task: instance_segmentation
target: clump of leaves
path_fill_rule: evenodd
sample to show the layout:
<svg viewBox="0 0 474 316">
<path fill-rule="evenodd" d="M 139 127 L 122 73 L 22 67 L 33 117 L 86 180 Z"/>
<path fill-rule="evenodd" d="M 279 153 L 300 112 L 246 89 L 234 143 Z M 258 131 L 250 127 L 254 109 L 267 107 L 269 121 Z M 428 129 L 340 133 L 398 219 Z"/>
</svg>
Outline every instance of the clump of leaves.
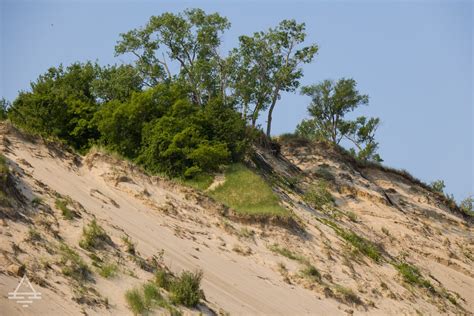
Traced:
<svg viewBox="0 0 474 316">
<path fill-rule="evenodd" d="M 111 242 L 110 238 L 102 227 L 97 223 L 94 218 L 87 226 L 83 228 L 83 233 L 82 238 L 79 243 L 79 246 L 84 249 L 91 251 L 95 249 L 99 249 L 103 247 L 107 244 L 110 244 Z"/>
<path fill-rule="evenodd" d="M 179 304 L 183 305 L 187 307 L 195 307 L 199 303 L 201 298 L 203 298 L 203 293 L 200 288 L 200 284 L 202 279 L 202 272 L 198 271 L 194 272 L 184 271 L 181 275 L 172 282 L 170 286 L 170 298 L 171 302 L 175 304 Z"/>
</svg>

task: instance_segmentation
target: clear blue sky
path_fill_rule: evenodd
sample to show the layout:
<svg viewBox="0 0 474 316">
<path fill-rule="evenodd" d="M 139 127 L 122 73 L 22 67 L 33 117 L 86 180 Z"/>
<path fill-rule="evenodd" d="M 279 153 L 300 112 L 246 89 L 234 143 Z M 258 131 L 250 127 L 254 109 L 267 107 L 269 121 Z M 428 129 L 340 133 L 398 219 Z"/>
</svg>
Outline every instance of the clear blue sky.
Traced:
<svg viewBox="0 0 474 316">
<path fill-rule="evenodd" d="M 327 78 L 353 77 L 359 84 L 360 91 L 370 95 L 370 106 L 357 113 L 381 117 L 382 123 L 378 135 L 381 155 L 389 166 L 406 169 L 426 182 L 444 178 L 449 193 L 453 193 L 458 200 L 474 192 L 473 183 L 473 1 L 443 1 L 323 1 L 182 1 L 42 1 L 0 0 L 0 46 L 0 95 L 12 101 L 20 90 L 29 89 L 29 83 L 49 67 L 76 61 L 97 60 L 102 64 L 118 63 L 125 58 L 114 58 L 114 47 L 119 33 L 144 25 L 150 16 L 169 11 L 177 12 L 190 7 L 199 7 L 209 12 L 219 12 L 232 22 L 232 28 L 224 36 L 223 53 L 236 44 L 238 35 L 247 34 L 276 25 L 281 19 L 292 18 L 307 24 L 308 42 L 316 42 L 320 47 L 319 54 L 313 63 L 304 67 L 305 75 L 302 84 L 315 83 Z M 306 116 L 307 98 L 296 94 L 283 96 L 274 113 L 274 134 L 293 131 L 297 123 Z"/>
</svg>

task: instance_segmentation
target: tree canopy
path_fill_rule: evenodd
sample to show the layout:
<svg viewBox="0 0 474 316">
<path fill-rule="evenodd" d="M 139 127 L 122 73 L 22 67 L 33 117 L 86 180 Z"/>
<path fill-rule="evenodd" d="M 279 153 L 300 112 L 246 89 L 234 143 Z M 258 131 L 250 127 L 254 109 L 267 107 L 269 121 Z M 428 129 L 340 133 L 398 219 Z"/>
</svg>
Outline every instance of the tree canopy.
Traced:
<svg viewBox="0 0 474 316">
<path fill-rule="evenodd" d="M 369 101 L 369 96 L 360 94 L 356 87 L 356 81 L 352 79 L 347 79 L 343 78 L 336 82 L 329 80 L 325 80 L 317 85 L 306 86 L 301 89 L 301 93 L 311 97 L 311 102 L 307 109 L 312 118 L 302 121 L 297 127 L 297 133 L 306 137 L 314 139 L 321 139 L 328 140 L 337 145 L 344 139 L 350 141 L 357 149 L 357 156 L 362 159 L 367 160 L 381 161 L 380 156 L 376 152 L 378 144 L 375 140 L 375 133 L 380 122 L 379 118 L 369 118 L 361 116 L 353 120 L 346 119 L 346 115 L 354 110 L 361 105 L 367 105 Z"/>
</svg>

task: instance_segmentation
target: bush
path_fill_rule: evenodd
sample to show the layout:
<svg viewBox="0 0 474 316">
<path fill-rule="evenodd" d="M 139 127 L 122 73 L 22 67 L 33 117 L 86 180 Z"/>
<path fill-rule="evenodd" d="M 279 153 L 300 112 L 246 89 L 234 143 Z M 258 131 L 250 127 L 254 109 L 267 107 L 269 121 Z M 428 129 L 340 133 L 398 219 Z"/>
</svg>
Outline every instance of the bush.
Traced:
<svg viewBox="0 0 474 316">
<path fill-rule="evenodd" d="M 63 265 L 62 272 L 65 275 L 79 282 L 87 281 L 92 273 L 90 269 L 87 264 L 83 261 L 77 252 L 70 248 L 65 244 L 60 245 L 61 256 L 61 264 Z"/>
<path fill-rule="evenodd" d="M 470 216 L 474 216 L 474 199 L 471 195 L 470 197 L 468 197 L 462 201 L 461 202 L 459 206 L 462 212 L 467 215 Z"/>
<path fill-rule="evenodd" d="M 110 238 L 105 231 L 101 226 L 97 224 L 95 218 L 90 224 L 83 228 L 83 233 L 82 238 L 79 242 L 80 247 L 90 251 L 94 249 L 99 249 L 103 247 L 107 244 L 111 242 Z"/>
<path fill-rule="evenodd" d="M 179 304 L 183 305 L 187 307 L 195 307 L 200 301 L 203 295 L 200 287 L 200 283 L 202 279 L 202 272 L 200 271 L 194 272 L 184 271 L 177 279 L 173 281 L 170 287 L 170 298 L 171 302 L 175 304 Z"/>
<path fill-rule="evenodd" d="M 114 277 L 117 273 L 118 267 L 116 264 L 110 263 L 105 263 L 99 266 L 99 273 L 102 277 L 106 278 L 110 278 Z"/>
<path fill-rule="evenodd" d="M 314 281 L 319 282 L 321 281 L 321 276 L 320 272 L 313 266 L 308 264 L 301 270 L 302 275 L 309 279 Z"/>
<path fill-rule="evenodd" d="M 328 190 L 328 185 L 326 181 L 320 180 L 314 184 L 305 192 L 304 196 L 304 200 L 314 208 L 318 209 L 322 209 L 325 207 L 330 206 L 334 204 L 334 199 Z"/>
<path fill-rule="evenodd" d="M 430 184 L 430 187 L 436 192 L 443 194 L 445 188 L 445 184 L 443 180 L 436 180 Z"/>
<path fill-rule="evenodd" d="M 158 286 L 166 290 L 169 290 L 172 282 L 173 281 L 172 276 L 170 273 L 163 269 L 158 269 L 156 273 L 155 274 L 155 282 L 157 285 Z"/>
<path fill-rule="evenodd" d="M 151 282 L 149 282 L 143 285 L 144 300 L 144 303 L 147 308 L 150 308 L 158 303 L 163 300 L 163 299 L 159 291 L 159 290 L 155 284 Z"/>
</svg>

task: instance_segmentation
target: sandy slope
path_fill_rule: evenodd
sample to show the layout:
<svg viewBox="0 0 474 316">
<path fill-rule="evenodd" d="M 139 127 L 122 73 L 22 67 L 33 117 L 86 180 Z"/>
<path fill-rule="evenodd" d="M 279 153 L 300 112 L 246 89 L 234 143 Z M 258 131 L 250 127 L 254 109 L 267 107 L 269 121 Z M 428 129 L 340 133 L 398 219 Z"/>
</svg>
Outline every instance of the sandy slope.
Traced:
<svg viewBox="0 0 474 316">
<path fill-rule="evenodd" d="M 32 142 L 8 126 L 1 126 L 0 147 L 16 174 L 17 184 L 24 194 L 26 203 L 21 208 L 28 220 L 4 219 L 0 231 L 0 303 L 2 315 L 64 315 L 85 312 L 89 314 L 129 314 L 124 299 L 124 291 L 152 278 L 152 274 L 137 267 L 123 252 L 121 236 L 129 235 L 143 258 L 150 258 L 164 249 L 164 263 L 173 271 L 201 269 L 204 273 L 203 287 L 208 306 L 216 312 L 240 315 L 258 314 L 275 315 L 333 315 L 349 313 L 378 314 L 466 314 L 474 310 L 473 229 L 430 198 L 427 193 L 404 180 L 376 170 L 366 170 L 363 177 L 340 161 L 328 159 L 323 153 L 285 153 L 288 158 L 302 169 L 301 182 L 303 188 L 315 179 L 310 170 L 319 164 L 329 165 L 337 180 L 333 193 L 339 206 L 356 214 L 357 222 L 339 218 L 341 224 L 382 245 L 390 257 L 404 257 L 421 268 L 424 275 L 430 275 L 430 282 L 456 295 L 459 307 L 404 283 L 389 263 L 378 264 L 358 255 L 327 226 L 315 219 L 326 215 L 305 205 L 298 194 L 280 189 L 276 190 L 285 195 L 285 202 L 296 215 L 305 233 L 269 224 L 244 224 L 230 221 L 221 215 L 224 208 L 196 191 L 157 177 L 149 177 L 127 163 L 98 152 L 81 157 L 59 150 L 40 141 Z M 108 309 L 102 304 L 81 304 L 70 299 L 77 296 L 70 281 L 61 274 L 54 246 L 59 243 L 44 226 L 52 227 L 64 242 L 74 248 L 89 263 L 87 252 L 78 247 L 82 228 L 95 217 L 111 237 L 116 247 L 102 255 L 120 262 L 120 273 L 114 279 L 104 279 L 96 274 L 90 286 L 108 300 Z M 42 301 L 25 309 L 5 298 L 19 278 L 14 275 L 14 267 L 25 263 L 27 273 L 34 274 L 37 288 L 44 294 Z M 269 251 L 268 246 L 275 243 L 302 254 L 322 273 L 325 285 L 312 284 L 300 276 L 301 264 Z M 72 221 L 64 220 L 53 204 L 57 196 L 70 197 L 81 217 Z M 359 296 L 363 304 L 355 304 L 329 292 L 339 285 L 349 288 Z M 290 165 L 266 155 L 266 159 L 283 174 L 293 172 Z M 44 236 L 41 242 L 28 241 L 28 230 L 35 226 Z M 41 197 L 48 212 L 30 206 L 34 196 Z M 388 205 L 383 193 L 390 188 L 397 205 Z M 45 269 L 39 267 L 44 260 L 49 260 L 51 268 Z M 256 232 L 252 237 L 242 233 L 244 228 Z M 278 263 L 286 265 L 287 272 L 282 273 Z M 382 227 L 390 232 L 390 237 L 381 232 Z M 199 312 L 183 309 L 184 313 Z"/>
</svg>

